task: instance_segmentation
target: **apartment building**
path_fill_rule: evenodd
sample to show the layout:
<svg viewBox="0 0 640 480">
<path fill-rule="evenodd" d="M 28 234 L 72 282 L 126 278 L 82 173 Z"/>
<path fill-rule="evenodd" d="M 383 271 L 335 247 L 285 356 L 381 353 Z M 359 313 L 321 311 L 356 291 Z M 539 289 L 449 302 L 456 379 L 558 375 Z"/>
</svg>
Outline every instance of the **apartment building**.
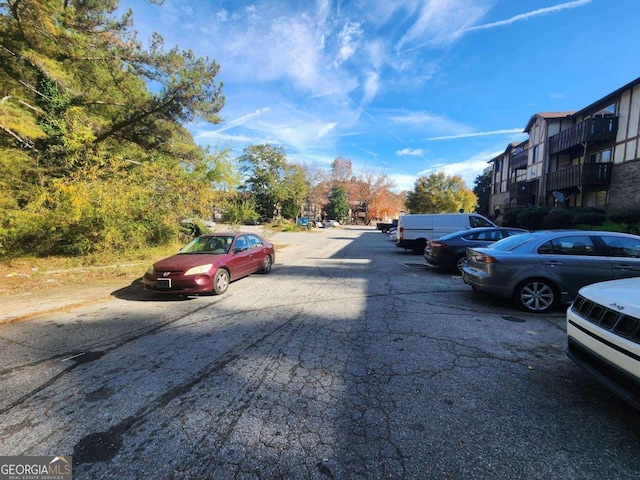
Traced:
<svg viewBox="0 0 640 480">
<path fill-rule="evenodd" d="M 591 206 L 605 209 L 609 213 L 621 213 L 640 209 L 640 78 L 637 79 L 578 111 L 537 113 L 531 117 L 524 131 L 530 138 L 519 144 L 510 144 L 503 153 L 490 160 L 493 167 L 491 209 L 507 210 L 511 208 L 529 206 Z"/>
</svg>

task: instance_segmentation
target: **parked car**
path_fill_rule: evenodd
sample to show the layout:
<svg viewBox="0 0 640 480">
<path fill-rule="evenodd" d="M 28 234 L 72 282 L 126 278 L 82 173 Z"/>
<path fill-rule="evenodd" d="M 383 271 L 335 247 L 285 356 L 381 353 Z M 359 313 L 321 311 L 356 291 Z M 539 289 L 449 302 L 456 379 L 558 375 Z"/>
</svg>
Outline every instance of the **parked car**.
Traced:
<svg viewBox="0 0 640 480">
<path fill-rule="evenodd" d="M 598 283 L 581 288 L 573 304 L 567 311 L 567 326 L 568 356 L 607 387 L 640 410 L 640 299 L 638 295 L 640 291 L 640 278 L 628 278 Z"/>
<path fill-rule="evenodd" d="M 558 230 L 525 233 L 509 237 L 493 244 L 491 248 L 472 248 L 467 250 L 467 261 L 462 270 L 463 280 L 475 290 L 513 299 L 519 307 L 529 312 L 542 313 L 550 310 L 560 303 L 568 303 L 572 301 L 581 287 L 593 283 L 621 278 L 640 276 L 640 236 L 622 233 L 585 230 Z"/>
<path fill-rule="evenodd" d="M 340 222 L 336 220 L 325 220 L 324 222 L 324 226 L 327 227 L 335 227 L 340 225 Z"/>
<path fill-rule="evenodd" d="M 275 260 L 274 246 L 256 234 L 237 232 L 204 235 L 196 238 L 180 250 L 177 254 L 159 261 L 152 265 L 143 276 L 143 285 L 146 290 L 162 294 L 174 294 L 188 295 L 214 292 L 219 295 L 225 293 L 230 282 L 256 272 L 269 273 Z"/>
<path fill-rule="evenodd" d="M 498 227 L 494 223 L 481 215 L 477 214 L 463 213 L 456 213 L 452 214 L 406 214 L 399 217 L 397 228 L 396 246 L 406 249 L 411 249 L 417 254 L 423 254 L 428 241 L 436 239 L 448 234 L 471 228 L 480 227 Z"/>
<path fill-rule="evenodd" d="M 449 234 L 428 242 L 424 252 L 424 256 L 427 262 L 431 265 L 461 272 L 463 264 L 466 262 L 466 256 L 467 248 L 475 247 L 488 246 L 497 241 L 512 235 L 528 232 L 526 230 L 517 228 L 501 227 L 481 227 L 456 232 Z"/>
<path fill-rule="evenodd" d="M 213 232 L 216 226 L 215 222 L 199 218 L 185 218 L 180 221 L 183 233 L 193 238 L 204 234 Z"/>
</svg>

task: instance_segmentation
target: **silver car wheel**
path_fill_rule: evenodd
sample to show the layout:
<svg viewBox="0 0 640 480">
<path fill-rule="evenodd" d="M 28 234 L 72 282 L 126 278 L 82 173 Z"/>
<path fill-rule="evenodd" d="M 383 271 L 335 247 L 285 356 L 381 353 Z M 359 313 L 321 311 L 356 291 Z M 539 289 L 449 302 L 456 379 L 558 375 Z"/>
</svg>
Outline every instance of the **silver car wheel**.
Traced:
<svg viewBox="0 0 640 480">
<path fill-rule="evenodd" d="M 263 265 L 261 272 L 266 274 L 270 273 L 270 272 L 272 268 L 272 259 L 270 255 L 268 255 L 264 258 Z"/>
<path fill-rule="evenodd" d="M 542 280 L 529 280 L 520 285 L 517 291 L 516 302 L 525 310 L 536 313 L 543 313 L 548 311 L 554 307 L 557 301 L 557 295 L 554 287 L 547 282 Z"/>
<path fill-rule="evenodd" d="M 225 293 L 229 285 L 229 281 L 230 279 L 229 274 L 226 270 L 222 269 L 218 269 L 215 274 L 214 279 L 213 285 L 213 289 L 216 294 L 220 295 Z"/>
</svg>

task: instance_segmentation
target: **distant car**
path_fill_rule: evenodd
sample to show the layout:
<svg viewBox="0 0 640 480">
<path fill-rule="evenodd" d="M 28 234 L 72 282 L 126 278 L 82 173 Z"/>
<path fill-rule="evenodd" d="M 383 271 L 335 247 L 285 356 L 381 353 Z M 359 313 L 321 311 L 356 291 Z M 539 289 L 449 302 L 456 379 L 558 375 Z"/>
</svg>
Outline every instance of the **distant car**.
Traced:
<svg viewBox="0 0 640 480">
<path fill-rule="evenodd" d="M 567 338 L 568 344 L 567 355 L 574 361 L 607 387 L 640 410 L 640 299 L 638 295 L 640 291 L 640 278 L 629 278 L 598 283 L 584 287 L 579 292 L 571 307 L 567 311 Z"/>
<path fill-rule="evenodd" d="M 212 232 L 216 228 L 216 223 L 212 221 L 206 220 L 199 218 L 185 218 L 180 221 L 184 233 L 191 237 L 195 237 L 199 236 L 203 234 Z"/>
<path fill-rule="evenodd" d="M 515 228 L 501 227 L 481 227 L 456 232 L 449 234 L 428 242 L 424 252 L 425 260 L 431 265 L 461 272 L 466 259 L 467 248 L 473 247 L 488 246 L 497 241 L 512 235 L 528 232 L 527 230 Z"/>
<path fill-rule="evenodd" d="M 187 295 L 209 293 L 224 294 L 231 282 L 256 272 L 269 273 L 275 260 L 275 251 L 273 245 L 255 234 L 239 232 L 202 235 L 196 238 L 180 250 L 177 254 L 159 261 L 152 265 L 143 276 L 143 285 L 146 290 L 161 294 L 174 294 Z"/>
<path fill-rule="evenodd" d="M 557 230 L 524 233 L 506 238 L 495 243 L 489 248 L 469 248 L 467 254 L 467 262 L 462 268 L 462 279 L 475 290 L 510 298 L 521 308 L 529 312 L 542 313 L 549 311 L 560 303 L 568 303 L 572 301 L 581 287 L 594 283 L 621 278 L 640 276 L 640 236 L 622 233 L 585 230 Z"/>
<path fill-rule="evenodd" d="M 340 225 L 340 222 L 336 220 L 326 220 L 323 222 L 325 227 L 335 227 Z"/>
</svg>

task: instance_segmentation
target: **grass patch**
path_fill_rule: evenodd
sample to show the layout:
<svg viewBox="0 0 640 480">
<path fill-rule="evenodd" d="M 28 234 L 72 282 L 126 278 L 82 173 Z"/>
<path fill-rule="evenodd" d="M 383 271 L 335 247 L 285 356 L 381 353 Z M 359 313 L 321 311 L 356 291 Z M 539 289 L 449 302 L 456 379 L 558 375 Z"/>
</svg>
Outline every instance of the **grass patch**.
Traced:
<svg viewBox="0 0 640 480">
<path fill-rule="evenodd" d="M 96 281 L 106 281 L 110 279 L 129 279 L 133 280 L 142 276 L 148 267 L 154 262 L 177 252 L 181 245 L 176 244 L 170 246 L 158 247 L 137 251 L 121 253 L 98 254 L 78 257 L 63 257 L 59 256 L 41 257 L 16 257 L 0 262 L 0 277 L 1 281 L 0 296 L 14 294 L 21 291 L 42 289 L 52 285 L 58 286 L 68 284 L 90 283 Z"/>
</svg>

